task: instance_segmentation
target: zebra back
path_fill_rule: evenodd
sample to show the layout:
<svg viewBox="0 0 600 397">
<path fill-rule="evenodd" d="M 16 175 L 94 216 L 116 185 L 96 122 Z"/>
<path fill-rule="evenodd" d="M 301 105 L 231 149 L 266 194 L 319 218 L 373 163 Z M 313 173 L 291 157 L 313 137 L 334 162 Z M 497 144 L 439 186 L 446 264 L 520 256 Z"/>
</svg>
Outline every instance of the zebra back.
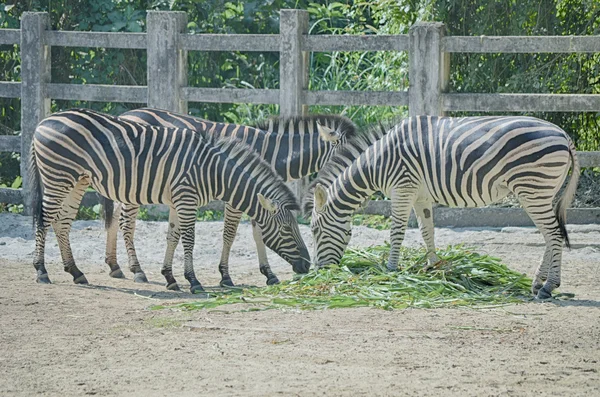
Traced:
<svg viewBox="0 0 600 397">
<path fill-rule="evenodd" d="M 356 135 L 358 129 L 348 118 L 337 115 L 317 115 L 289 118 L 277 117 L 258 123 L 256 127 L 225 123 L 213 122 L 187 115 L 151 108 L 143 108 L 126 112 L 119 117 L 132 121 L 151 125 L 204 130 L 207 134 L 233 138 L 244 143 L 267 161 L 285 181 L 295 180 L 311 174 L 320 170 L 337 148 Z"/>
</svg>

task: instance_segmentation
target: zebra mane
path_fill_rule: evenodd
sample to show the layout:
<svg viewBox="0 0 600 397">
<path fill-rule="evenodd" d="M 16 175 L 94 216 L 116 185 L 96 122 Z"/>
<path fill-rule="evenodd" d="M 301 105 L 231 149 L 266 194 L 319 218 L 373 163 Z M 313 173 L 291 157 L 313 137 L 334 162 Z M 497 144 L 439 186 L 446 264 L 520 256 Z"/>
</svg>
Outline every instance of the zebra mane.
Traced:
<svg viewBox="0 0 600 397">
<path fill-rule="evenodd" d="M 239 164 L 244 163 L 244 168 L 261 175 L 268 175 L 269 177 L 265 179 L 269 183 L 271 198 L 277 199 L 285 209 L 293 211 L 300 211 L 300 206 L 295 196 L 282 179 L 265 160 L 262 159 L 254 150 L 250 150 L 248 146 L 232 137 L 222 137 L 215 135 L 205 134 L 204 137 L 207 143 L 227 154 L 227 156 Z"/>
<path fill-rule="evenodd" d="M 358 127 L 347 117 L 341 115 L 325 114 L 315 114 L 306 116 L 292 117 L 274 116 L 256 123 L 255 128 L 267 131 L 277 131 L 280 127 L 280 125 L 288 125 L 289 123 L 298 124 L 304 122 L 312 123 L 312 122 L 317 121 L 323 125 L 335 125 L 337 130 L 341 131 L 348 140 L 354 137 L 358 134 Z"/>
<path fill-rule="evenodd" d="M 309 217 L 313 209 L 314 189 L 317 184 L 321 184 L 326 187 L 330 186 L 337 177 L 342 173 L 344 169 L 351 165 L 355 159 L 359 157 L 362 153 L 374 143 L 380 139 L 396 124 L 388 121 L 388 122 L 369 125 L 359 134 L 357 134 L 350 139 L 329 159 L 325 165 L 319 172 L 317 178 L 310 183 L 304 196 L 303 207 L 303 213 L 305 217 Z"/>
</svg>

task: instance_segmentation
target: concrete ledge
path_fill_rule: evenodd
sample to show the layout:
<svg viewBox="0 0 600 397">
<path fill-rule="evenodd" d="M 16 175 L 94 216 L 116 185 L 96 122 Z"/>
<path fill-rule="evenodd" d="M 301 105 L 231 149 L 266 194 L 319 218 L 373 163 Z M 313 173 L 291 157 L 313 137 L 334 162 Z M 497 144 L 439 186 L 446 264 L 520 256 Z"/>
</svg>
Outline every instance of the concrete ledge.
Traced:
<svg viewBox="0 0 600 397">
<path fill-rule="evenodd" d="M 535 226 L 524 210 L 520 208 L 501 208 L 497 207 L 477 208 L 456 208 L 438 207 L 433 209 L 434 221 L 434 225 L 438 227 L 495 227 L 518 226 Z M 600 224 L 600 208 L 571 208 L 567 210 L 567 224 Z M 385 201 L 372 201 L 361 213 L 387 216 L 391 216 L 391 210 L 390 201 Z M 408 225 L 413 227 L 417 225 L 413 212 Z"/>
</svg>

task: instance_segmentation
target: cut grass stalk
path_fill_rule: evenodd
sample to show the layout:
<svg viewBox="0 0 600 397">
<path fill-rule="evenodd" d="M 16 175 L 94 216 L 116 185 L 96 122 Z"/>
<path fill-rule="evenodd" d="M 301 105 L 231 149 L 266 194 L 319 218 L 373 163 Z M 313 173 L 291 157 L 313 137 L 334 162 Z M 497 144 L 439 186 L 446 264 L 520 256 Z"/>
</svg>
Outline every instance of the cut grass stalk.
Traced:
<svg viewBox="0 0 600 397">
<path fill-rule="evenodd" d="M 401 270 L 390 272 L 385 266 L 389 253 L 389 244 L 364 249 L 348 248 L 339 265 L 321 269 L 279 284 L 262 288 L 257 287 L 211 292 L 209 298 L 200 301 L 181 303 L 174 306 L 189 310 L 213 308 L 229 304 L 243 304 L 250 307 L 242 310 L 258 310 L 275 308 L 324 309 L 358 307 L 377 307 L 385 309 L 401 309 L 411 307 L 426 308 L 498 305 L 520 302 L 529 299 L 531 280 L 524 275 L 509 269 L 496 258 L 480 254 L 461 246 L 450 246 L 437 252 L 441 260 L 433 269 L 425 270 L 426 256 L 422 249 L 401 248 L 400 258 Z M 153 307 L 159 309 L 167 306 L 162 305 Z"/>
</svg>

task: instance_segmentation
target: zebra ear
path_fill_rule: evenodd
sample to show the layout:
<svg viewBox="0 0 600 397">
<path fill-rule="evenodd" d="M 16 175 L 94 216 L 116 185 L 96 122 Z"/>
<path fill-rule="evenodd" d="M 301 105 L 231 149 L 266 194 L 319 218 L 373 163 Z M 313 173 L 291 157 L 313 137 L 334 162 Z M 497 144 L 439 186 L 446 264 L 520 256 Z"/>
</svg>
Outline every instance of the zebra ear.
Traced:
<svg viewBox="0 0 600 397">
<path fill-rule="evenodd" d="M 272 214 L 274 214 L 278 211 L 278 207 L 273 201 L 268 198 L 267 198 L 260 193 L 257 194 L 257 195 L 260 205 Z"/>
<path fill-rule="evenodd" d="M 328 142 L 337 142 L 341 137 L 340 133 L 338 131 L 331 128 L 327 126 L 322 126 L 317 120 L 317 129 L 322 140 Z"/>
<path fill-rule="evenodd" d="M 322 184 L 318 183 L 315 187 L 314 194 L 314 207 L 317 212 L 321 212 L 327 200 L 327 196 L 328 196 L 326 189 L 324 188 Z"/>
</svg>

